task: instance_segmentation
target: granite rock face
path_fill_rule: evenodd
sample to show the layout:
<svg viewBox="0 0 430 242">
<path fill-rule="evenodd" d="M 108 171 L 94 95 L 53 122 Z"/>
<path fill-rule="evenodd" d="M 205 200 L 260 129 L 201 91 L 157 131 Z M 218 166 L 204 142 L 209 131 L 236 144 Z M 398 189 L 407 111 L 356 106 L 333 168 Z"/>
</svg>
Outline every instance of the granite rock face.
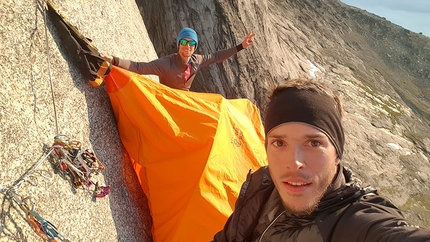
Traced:
<svg viewBox="0 0 430 242">
<path fill-rule="evenodd" d="M 113 0 L 101 1 L 52 1 L 65 17 L 102 52 L 138 61 L 149 61 L 176 51 L 175 42 L 177 33 L 185 26 L 194 28 L 199 34 L 198 53 L 209 53 L 239 44 L 249 31 L 256 33 L 255 45 L 242 51 L 236 56 L 222 63 L 203 69 L 194 82 L 192 91 L 220 93 L 227 98 L 248 98 L 264 112 L 267 96 L 276 84 L 290 78 L 307 77 L 329 84 L 341 97 L 346 111 L 344 122 L 347 138 L 343 163 L 355 171 L 365 184 L 370 184 L 404 210 L 406 217 L 416 224 L 430 228 L 430 136 L 429 132 L 430 102 L 430 38 L 404 29 L 372 14 L 346 5 L 337 0 L 289 0 L 285 1 L 267 0 L 212 1 L 204 0 L 198 2 L 186 1 Z M 94 88 L 84 79 L 61 44 L 49 18 L 45 21 L 42 1 L 5 0 L 0 3 L 0 124 L 0 165 L 0 188 L 9 186 L 42 156 L 44 145 L 51 146 L 55 134 L 65 134 L 93 151 L 107 169 L 93 178 L 104 184 L 111 185 L 112 192 L 108 197 L 94 200 L 89 189 L 73 189 L 69 181 L 54 173 L 49 163 L 45 161 L 40 168 L 52 174 L 46 178 L 36 175 L 38 182 L 26 183 L 19 189 L 20 195 L 33 197 L 37 212 L 54 224 L 60 232 L 72 241 L 150 241 L 151 220 L 146 200 L 118 136 L 115 120 L 104 85 Z M 2 197 L 2 207 L 0 218 L 0 241 L 39 241 L 15 205 Z"/>
<path fill-rule="evenodd" d="M 93 180 L 111 186 L 111 194 L 104 198 L 92 199 L 92 189 L 74 189 L 69 180 L 56 174 L 48 161 L 43 162 L 39 170 L 48 171 L 52 176 L 45 178 L 36 173 L 37 184 L 24 183 L 17 193 L 23 196 L 32 196 L 38 213 L 57 227 L 59 231 L 71 241 L 150 241 L 151 221 L 146 200 L 119 138 L 110 102 L 104 86 L 95 88 L 82 78 L 80 70 L 71 62 L 66 50 L 61 44 L 49 18 L 45 21 L 42 1 L 12 1 L 0 2 L 0 13 L 2 17 L 0 29 L 1 42 L 0 47 L 0 122 L 1 162 L 0 187 L 9 186 L 43 155 L 43 145 L 52 146 L 55 135 L 62 134 L 82 143 L 82 147 L 93 150 L 95 154 L 107 168 L 99 174 L 93 176 Z M 55 5 L 65 17 L 87 37 L 93 40 L 93 44 L 106 53 L 114 53 L 129 58 L 155 59 L 157 56 L 148 37 L 136 3 L 132 1 L 91 1 L 53 1 Z M 0 241 L 41 241 L 22 217 L 17 205 L 12 206 L 2 195 L 2 208 L 0 216 Z"/>
</svg>

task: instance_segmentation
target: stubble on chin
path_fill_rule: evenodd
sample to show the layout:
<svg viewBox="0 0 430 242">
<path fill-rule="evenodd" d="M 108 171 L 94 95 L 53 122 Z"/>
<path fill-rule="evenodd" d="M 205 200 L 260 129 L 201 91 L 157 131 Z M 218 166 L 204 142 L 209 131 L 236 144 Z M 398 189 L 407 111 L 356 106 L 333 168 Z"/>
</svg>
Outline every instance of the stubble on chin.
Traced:
<svg viewBox="0 0 430 242">
<path fill-rule="evenodd" d="M 306 216 L 311 214 L 318 207 L 319 203 L 323 197 L 327 190 L 330 184 L 327 184 L 320 189 L 315 191 L 315 194 L 317 194 L 317 196 L 313 197 L 308 201 L 307 201 L 305 205 L 300 205 L 299 207 L 295 206 L 291 202 L 285 201 L 287 199 L 284 199 L 281 193 L 282 190 L 277 186 L 279 186 L 278 184 L 279 180 L 275 183 L 274 177 L 269 166 L 269 171 L 276 188 L 277 189 L 279 194 L 280 194 L 281 200 L 285 208 L 288 212 L 297 216 Z M 284 177 L 288 177 L 287 173 L 280 178 L 280 180 Z M 297 199 L 298 199 L 303 196 L 301 195 L 296 195 Z M 287 200 L 293 200 L 296 198 L 289 196 L 291 197 Z M 303 174 L 303 178 L 305 179 L 309 178 L 304 175 Z"/>
<path fill-rule="evenodd" d="M 303 206 L 300 206 L 300 208 L 297 208 L 293 206 L 282 199 L 282 202 L 285 208 L 288 212 L 297 216 L 307 216 L 313 213 L 317 207 L 318 207 L 319 203 L 324 195 L 327 189 L 324 189 L 326 190 L 318 195 L 319 196 L 314 197 Z M 279 189 L 277 187 L 278 191 L 279 193 Z"/>
</svg>

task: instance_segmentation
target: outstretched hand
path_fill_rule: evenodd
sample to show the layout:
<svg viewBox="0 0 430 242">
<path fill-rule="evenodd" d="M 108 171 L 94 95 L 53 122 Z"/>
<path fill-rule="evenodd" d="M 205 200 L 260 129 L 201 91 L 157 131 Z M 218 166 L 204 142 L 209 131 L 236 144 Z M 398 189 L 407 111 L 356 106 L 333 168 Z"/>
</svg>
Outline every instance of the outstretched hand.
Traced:
<svg viewBox="0 0 430 242">
<path fill-rule="evenodd" d="M 101 53 L 99 53 L 101 57 L 108 59 L 109 62 L 112 62 L 113 60 L 113 56 L 107 54 Z"/>
<path fill-rule="evenodd" d="M 242 43 L 242 47 L 245 48 L 246 48 L 254 44 L 253 38 L 255 35 L 254 33 L 250 32 L 249 32 L 245 38 Z"/>
</svg>

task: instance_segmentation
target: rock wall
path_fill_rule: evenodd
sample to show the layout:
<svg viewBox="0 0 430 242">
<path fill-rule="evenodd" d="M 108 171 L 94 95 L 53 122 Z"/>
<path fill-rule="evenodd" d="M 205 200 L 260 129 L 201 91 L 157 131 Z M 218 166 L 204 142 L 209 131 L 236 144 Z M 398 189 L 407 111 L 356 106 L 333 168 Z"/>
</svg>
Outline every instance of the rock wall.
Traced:
<svg viewBox="0 0 430 242">
<path fill-rule="evenodd" d="M 147 206 L 147 201 L 141 190 L 133 169 L 128 161 L 118 135 L 115 119 L 104 86 L 94 87 L 84 80 L 60 42 L 49 18 L 45 21 L 42 1 L 25 1 L 10 0 L 0 2 L 0 36 L 2 40 L 0 46 L 0 135 L 1 149 L 0 160 L 1 166 L 0 187 L 10 186 L 33 164 L 42 156 L 44 145 L 51 146 L 55 135 L 60 134 L 67 135 L 70 139 L 80 141 L 84 148 L 92 149 L 97 157 L 105 164 L 106 170 L 93 178 L 101 184 L 111 185 L 111 194 L 107 197 L 96 200 L 92 199 L 92 189 L 73 189 L 69 179 L 62 178 L 59 174 L 55 174 L 49 162 L 45 161 L 39 169 L 51 173 L 51 177 L 45 178 L 37 174 L 31 181 L 37 180 L 37 184 L 24 183 L 17 193 L 23 196 L 32 196 L 38 213 L 55 225 L 62 234 L 71 241 L 150 241 L 151 220 Z M 102 51 L 106 53 L 114 53 L 130 58 L 149 60 L 157 57 L 152 45 L 146 33 L 146 29 L 135 1 L 53 1 L 61 13 Z M 0 241 L 41 241 L 25 221 L 16 205 L 12 206 L 1 195 L 2 201 L 0 219 Z"/>
</svg>

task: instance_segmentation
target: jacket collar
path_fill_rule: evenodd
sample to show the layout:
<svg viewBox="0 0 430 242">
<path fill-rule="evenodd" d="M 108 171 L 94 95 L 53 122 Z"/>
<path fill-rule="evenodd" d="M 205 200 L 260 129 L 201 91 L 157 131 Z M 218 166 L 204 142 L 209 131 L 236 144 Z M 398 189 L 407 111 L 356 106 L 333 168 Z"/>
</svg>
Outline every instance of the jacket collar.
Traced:
<svg viewBox="0 0 430 242">
<path fill-rule="evenodd" d="M 191 57 L 189 61 L 190 62 L 187 63 L 183 62 L 179 54 L 178 53 L 174 53 L 176 54 L 172 54 L 174 55 L 174 59 L 177 65 L 181 67 L 186 67 L 188 63 L 189 63 L 193 63 L 194 55 L 194 53 Z"/>
<path fill-rule="evenodd" d="M 353 175 L 352 171 L 346 168 L 339 164 L 339 169 L 336 177 L 332 184 L 327 191 L 321 200 L 317 208 L 313 213 L 318 213 L 326 210 L 337 209 L 346 205 L 356 200 L 365 194 L 367 190 L 360 187 L 361 181 Z"/>
</svg>

